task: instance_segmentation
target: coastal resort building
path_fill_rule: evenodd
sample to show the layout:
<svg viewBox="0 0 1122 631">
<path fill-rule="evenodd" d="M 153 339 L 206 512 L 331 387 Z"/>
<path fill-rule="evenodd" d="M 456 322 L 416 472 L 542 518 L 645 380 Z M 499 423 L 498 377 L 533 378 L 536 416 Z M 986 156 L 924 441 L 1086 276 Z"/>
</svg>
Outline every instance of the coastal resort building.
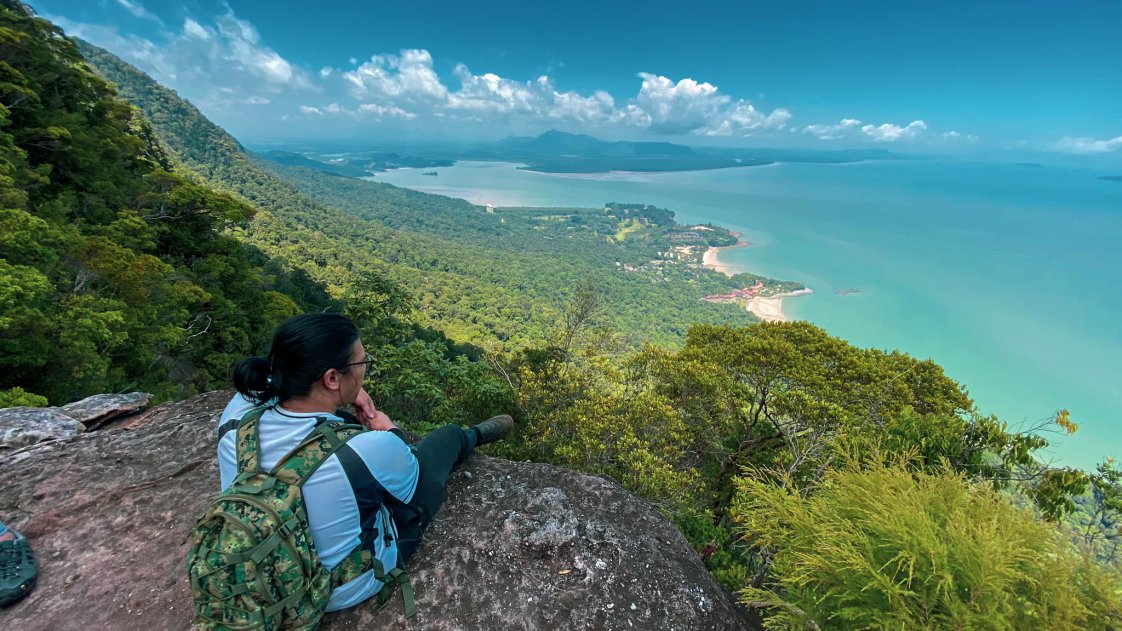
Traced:
<svg viewBox="0 0 1122 631">
<path fill-rule="evenodd" d="M 753 286 L 740 289 L 727 294 L 719 294 L 709 295 L 704 298 L 707 302 L 735 302 L 741 300 L 749 300 L 757 296 L 764 288 L 764 283 L 758 280 Z"/>
</svg>

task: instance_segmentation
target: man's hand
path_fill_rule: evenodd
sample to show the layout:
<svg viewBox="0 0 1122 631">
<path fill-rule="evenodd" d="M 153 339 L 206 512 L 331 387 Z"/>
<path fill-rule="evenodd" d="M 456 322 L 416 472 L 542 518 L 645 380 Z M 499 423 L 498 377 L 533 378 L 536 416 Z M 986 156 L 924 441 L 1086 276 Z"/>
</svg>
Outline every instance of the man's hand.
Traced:
<svg viewBox="0 0 1122 631">
<path fill-rule="evenodd" d="M 386 414 L 376 409 L 372 400 L 368 393 L 363 388 L 360 392 L 353 405 L 357 414 L 359 421 L 367 428 L 373 430 L 389 430 L 397 427 L 389 418 Z"/>
</svg>

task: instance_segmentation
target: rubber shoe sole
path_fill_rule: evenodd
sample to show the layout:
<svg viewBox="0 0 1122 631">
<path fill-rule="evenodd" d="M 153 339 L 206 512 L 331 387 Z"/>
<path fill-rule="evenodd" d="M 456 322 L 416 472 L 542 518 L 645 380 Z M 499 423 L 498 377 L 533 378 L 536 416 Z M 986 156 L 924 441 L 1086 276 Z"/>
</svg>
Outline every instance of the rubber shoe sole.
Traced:
<svg viewBox="0 0 1122 631">
<path fill-rule="evenodd" d="M 0 607 L 6 607 L 19 601 L 28 595 L 36 583 L 37 573 L 37 564 L 27 540 L 17 533 L 15 540 L 0 542 Z"/>
</svg>

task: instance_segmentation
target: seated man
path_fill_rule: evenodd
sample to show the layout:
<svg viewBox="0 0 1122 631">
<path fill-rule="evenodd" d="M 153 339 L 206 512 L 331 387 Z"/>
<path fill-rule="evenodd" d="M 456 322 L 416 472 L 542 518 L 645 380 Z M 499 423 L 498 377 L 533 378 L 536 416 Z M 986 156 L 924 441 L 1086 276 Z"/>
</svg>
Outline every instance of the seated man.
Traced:
<svg viewBox="0 0 1122 631">
<path fill-rule="evenodd" d="M 257 416 L 259 466 L 267 472 L 325 421 L 342 421 L 338 408 L 353 404 L 363 425 L 376 431 L 359 432 L 333 451 L 308 477 L 302 488 L 311 537 L 323 566 L 331 571 L 359 547 L 371 551 L 387 574 L 393 568 L 403 568 L 444 500 L 444 488 L 453 467 L 467 459 L 478 445 L 497 440 L 513 428 L 510 416 L 500 416 L 470 428 L 448 425 L 432 432 L 412 449 L 389 418 L 375 407 L 363 388 L 365 373 L 374 360 L 364 351 L 357 327 L 344 316 L 316 312 L 293 318 L 279 325 L 267 356 L 243 359 L 235 369 L 234 381 L 238 392 L 220 417 L 218 456 L 223 490 L 239 477 L 238 427 L 251 411 Z M 369 570 L 333 589 L 326 612 L 353 606 L 379 593 L 384 584 Z"/>
</svg>

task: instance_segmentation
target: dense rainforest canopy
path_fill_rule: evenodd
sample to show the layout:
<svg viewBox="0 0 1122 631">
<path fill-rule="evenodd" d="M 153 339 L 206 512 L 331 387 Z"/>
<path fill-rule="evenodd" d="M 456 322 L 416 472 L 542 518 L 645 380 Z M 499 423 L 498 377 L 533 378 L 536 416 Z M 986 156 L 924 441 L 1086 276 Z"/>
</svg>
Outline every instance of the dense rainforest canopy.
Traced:
<svg viewBox="0 0 1122 631">
<path fill-rule="evenodd" d="M 252 218 L 255 208 L 243 200 L 193 181 L 173 168 L 173 161 L 139 112 L 114 95 L 113 89 L 87 67 L 71 41 L 45 20 L 27 18 L 19 6 L 7 3 L 0 28 L 0 296 L 0 390 L 22 389 L 58 404 L 95 392 L 142 388 L 170 397 L 210 388 L 227 377 L 229 361 L 257 347 L 278 321 L 295 313 L 332 306 L 335 302 L 303 273 L 283 268 L 256 249 L 222 233 L 225 228 Z"/>
<path fill-rule="evenodd" d="M 1044 465 L 1036 455 L 1048 442 L 1037 433 L 1018 433 L 982 411 L 936 363 L 895 352 L 857 348 L 808 323 L 760 324 L 735 305 L 703 303 L 699 297 L 756 282 L 750 274 L 729 279 L 664 253 L 690 250 L 671 212 L 630 200 L 596 209 L 494 209 L 253 157 L 188 103 L 107 52 L 71 40 L 17 1 L 0 0 L 0 406 L 61 404 L 94 392 L 146 389 L 165 399 L 226 386 L 232 361 L 262 350 L 275 323 L 302 311 L 332 309 L 356 319 L 378 361 L 367 385 L 379 406 L 414 430 L 510 411 L 519 419 L 514 439 L 491 448 L 500 455 L 546 461 L 612 477 L 657 505 L 684 532 L 718 579 L 761 612 L 771 628 L 1102 629 L 1122 627 L 1122 579 L 1119 572 L 1122 471 L 1111 461 L 1088 473 Z M 1049 428 L 1074 432 L 1075 424 L 1062 410 L 1049 419 Z M 701 246 L 727 244 L 728 234 L 717 230 Z"/>
</svg>

